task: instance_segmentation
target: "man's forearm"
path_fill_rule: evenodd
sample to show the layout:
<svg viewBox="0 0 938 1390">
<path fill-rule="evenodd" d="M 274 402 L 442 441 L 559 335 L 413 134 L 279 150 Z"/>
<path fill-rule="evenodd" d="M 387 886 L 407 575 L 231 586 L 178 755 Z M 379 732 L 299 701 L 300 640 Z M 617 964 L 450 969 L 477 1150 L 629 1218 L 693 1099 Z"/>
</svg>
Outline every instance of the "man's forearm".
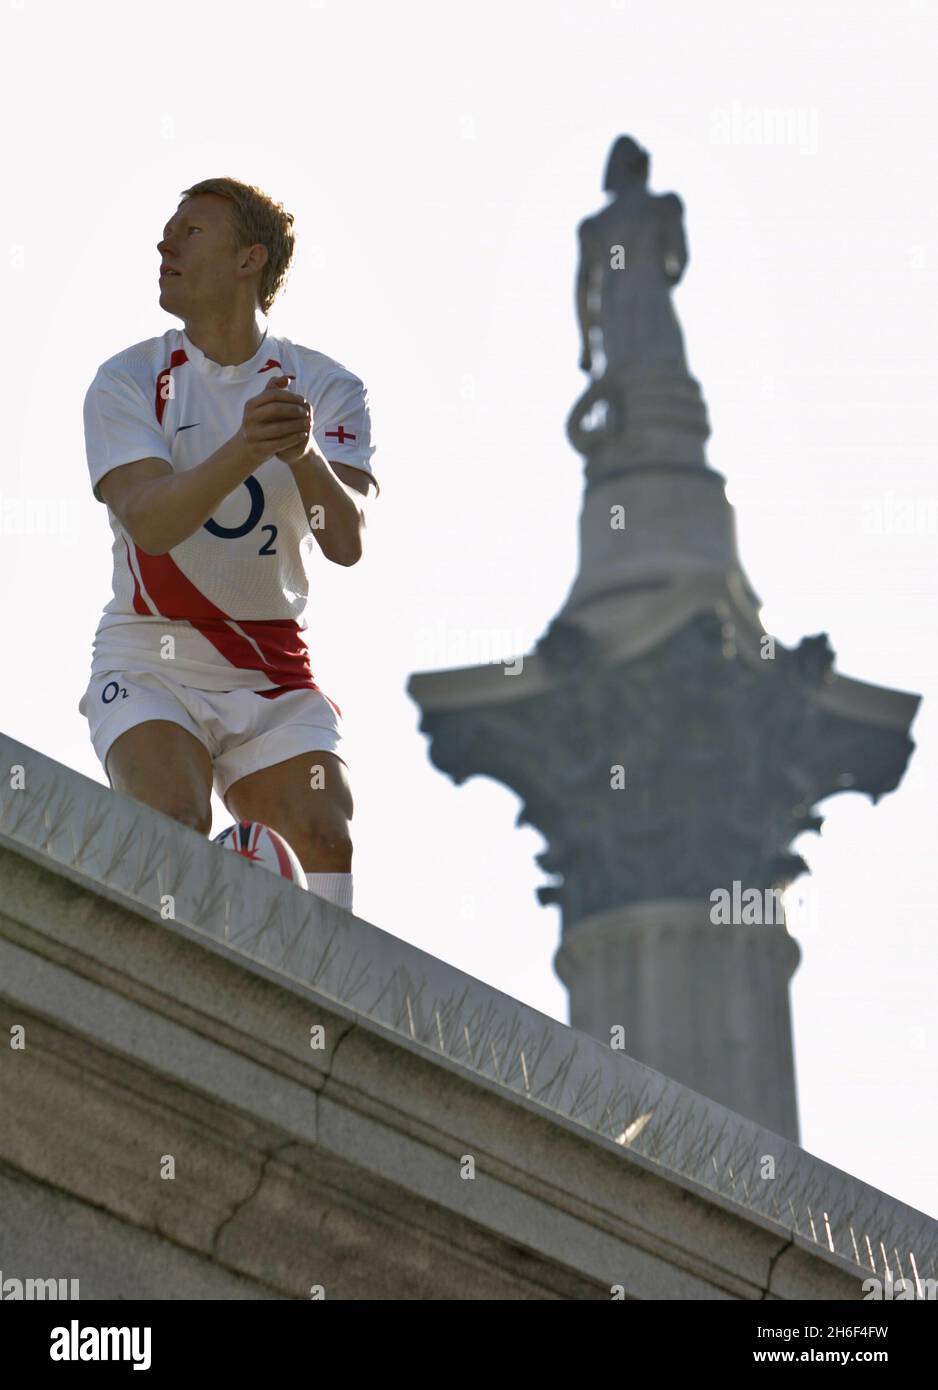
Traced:
<svg viewBox="0 0 938 1390">
<path fill-rule="evenodd" d="M 212 515 L 220 505 L 259 465 L 239 434 L 235 435 L 215 452 L 193 468 L 153 479 L 141 485 L 135 494 L 132 512 L 128 519 L 128 529 L 143 551 L 156 555 L 163 554 L 192 536 Z"/>
<path fill-rule="evenodd" d="M 333 470 L 328 461 L 311 441 L 299 462 L 289 464 L 297 484 L 311 529 L 324 555 L 335 563 L 346 566 L 356 563 L 362 554 L 362 510 L 353 495 Z"/>
</svg>

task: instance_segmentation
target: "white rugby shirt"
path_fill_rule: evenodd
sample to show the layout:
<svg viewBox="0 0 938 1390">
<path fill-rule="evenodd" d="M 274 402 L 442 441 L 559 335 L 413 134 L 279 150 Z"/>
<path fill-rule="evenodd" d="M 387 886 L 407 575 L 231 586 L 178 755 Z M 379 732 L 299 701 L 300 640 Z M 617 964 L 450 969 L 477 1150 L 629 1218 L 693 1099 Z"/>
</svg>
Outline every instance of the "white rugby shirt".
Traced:
<svg viewBox="0 0 938 1390">
<path fill-rule="evenodd" d="M 297 484 L 288 466 L 273 456 L 262 463 L 192 536 L 160 557 L 143 553 L 108 507 L 113 539 L 113 596 L 104 609 L 95 637 L 92 673 L 139 669 L 171 674 L 187 685 L 209 690 L 254 689 L 273 696 L 286 689 L 316 688 L 303 633 L 308 625 L 303 615 L 309 598 L 306 562 L 315 544 Z M 262 391 L 271 374 L 289 376 L 289 388 L 305 397 L 312 409 L 312 435 L 323 456 L 373 475 L 369 397 L 361 379 L 329 356 L 267 333 L 252 359 L 235 366 L 210 361 L 180 327 L 127 348 L 101 364 L 84 402 L 85 449 L 94 495 L 101 502 L 97 484 L 113 468 L 146 457 L 164 458 L 176 471 L 192 468 L 211 455 L 240 429 L 245 402 Z"/>
</svg>

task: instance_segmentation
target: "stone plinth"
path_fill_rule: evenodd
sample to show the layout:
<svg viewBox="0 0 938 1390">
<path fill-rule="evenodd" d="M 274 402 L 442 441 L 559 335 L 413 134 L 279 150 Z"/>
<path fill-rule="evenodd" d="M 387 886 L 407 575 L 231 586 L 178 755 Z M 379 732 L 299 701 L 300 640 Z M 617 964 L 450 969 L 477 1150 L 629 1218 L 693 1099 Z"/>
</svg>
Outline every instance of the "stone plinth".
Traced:
<svg viewBox="0 0 938 1390">
<path fill-rule="evenodd" d="M 609 1299 L 615 1287 L 631 1299 L 860 1299 L 865 1275 L 885 1273 L 882 1250 L 924 1278 L 937 1275 L 938 1224 L 743 1117 L 343 911 L 221 851 L 200 836 L 9 739 L 0 737 L 0 1035 L 25 1045 L 0 1048 L 0 1202 L 0 1268 L 7 1277 L 79 1278 L 82 1298 L 307 1298 L 319 1286 L 328 1298 Z M 762 1178 L 768 1154 L 776 1176 Z"/>
</svg>

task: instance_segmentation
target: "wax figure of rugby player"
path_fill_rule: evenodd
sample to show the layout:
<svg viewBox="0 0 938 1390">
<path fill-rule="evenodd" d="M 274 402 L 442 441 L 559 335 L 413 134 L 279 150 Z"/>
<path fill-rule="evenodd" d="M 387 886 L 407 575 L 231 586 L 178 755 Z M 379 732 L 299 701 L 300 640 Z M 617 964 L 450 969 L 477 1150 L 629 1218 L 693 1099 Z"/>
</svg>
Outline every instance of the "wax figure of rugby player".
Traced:
<svg viewBox="0 0 938 1390">
<path fill-rule="evenodd" d="M 114 591 L 96 632 L 91 679 L 79 707 L 88 719 L 93 743 L 113 788 L 208 834 L 212 783 L 235 818 L 261 821 L 283 834 L 299 855 L 311 890 L 351 910 L 352 799 L 342 745 L 341 708 L 316 685 L 303 637 L 308 587 L 306 564 L 316 542 L 325 558 L 346 567 L 361 557 L 365 499 L 374 479 L 367 391 L 359 378 L 329 356 L 268 333 L 263 321 L 284 279 L 294 250 L 293 218 L 259 190 L 231 179 L 209 179 L 186 189 L 159 242 L 159 305 L 185 325 L 117 353 L 100 367 L 84 402 L 86 445 L 94 496 L 106 504 L 113 535 Z"/>
</svg>

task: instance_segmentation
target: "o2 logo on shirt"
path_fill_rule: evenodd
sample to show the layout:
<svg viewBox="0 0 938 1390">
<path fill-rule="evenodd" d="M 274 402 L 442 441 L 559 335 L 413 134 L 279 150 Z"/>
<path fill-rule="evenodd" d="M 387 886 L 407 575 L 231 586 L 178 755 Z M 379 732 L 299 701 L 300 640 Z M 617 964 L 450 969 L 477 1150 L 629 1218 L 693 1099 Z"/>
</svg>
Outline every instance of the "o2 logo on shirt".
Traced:
<svg viewBox="0 0 938 1390">
<path fill-rule="evenodd" d="M 253 475 L 243 480 L 250 496 L 250 511 L 245 521 L 239 527 L 224 527 L 211 518 L 203 524 L 205 529 L 215 536 L 224 539 L 236 539 L 246 535 L 257 527 L 265 507 L 265 497 L 261 485 Z M 258 551 L 258 555 L 274 555 L 278 552 L 272 547 L 278 533 L 276 525 L 268 523 L 261 527 L 261 531 L 270 533 Z"/>
</svg>

